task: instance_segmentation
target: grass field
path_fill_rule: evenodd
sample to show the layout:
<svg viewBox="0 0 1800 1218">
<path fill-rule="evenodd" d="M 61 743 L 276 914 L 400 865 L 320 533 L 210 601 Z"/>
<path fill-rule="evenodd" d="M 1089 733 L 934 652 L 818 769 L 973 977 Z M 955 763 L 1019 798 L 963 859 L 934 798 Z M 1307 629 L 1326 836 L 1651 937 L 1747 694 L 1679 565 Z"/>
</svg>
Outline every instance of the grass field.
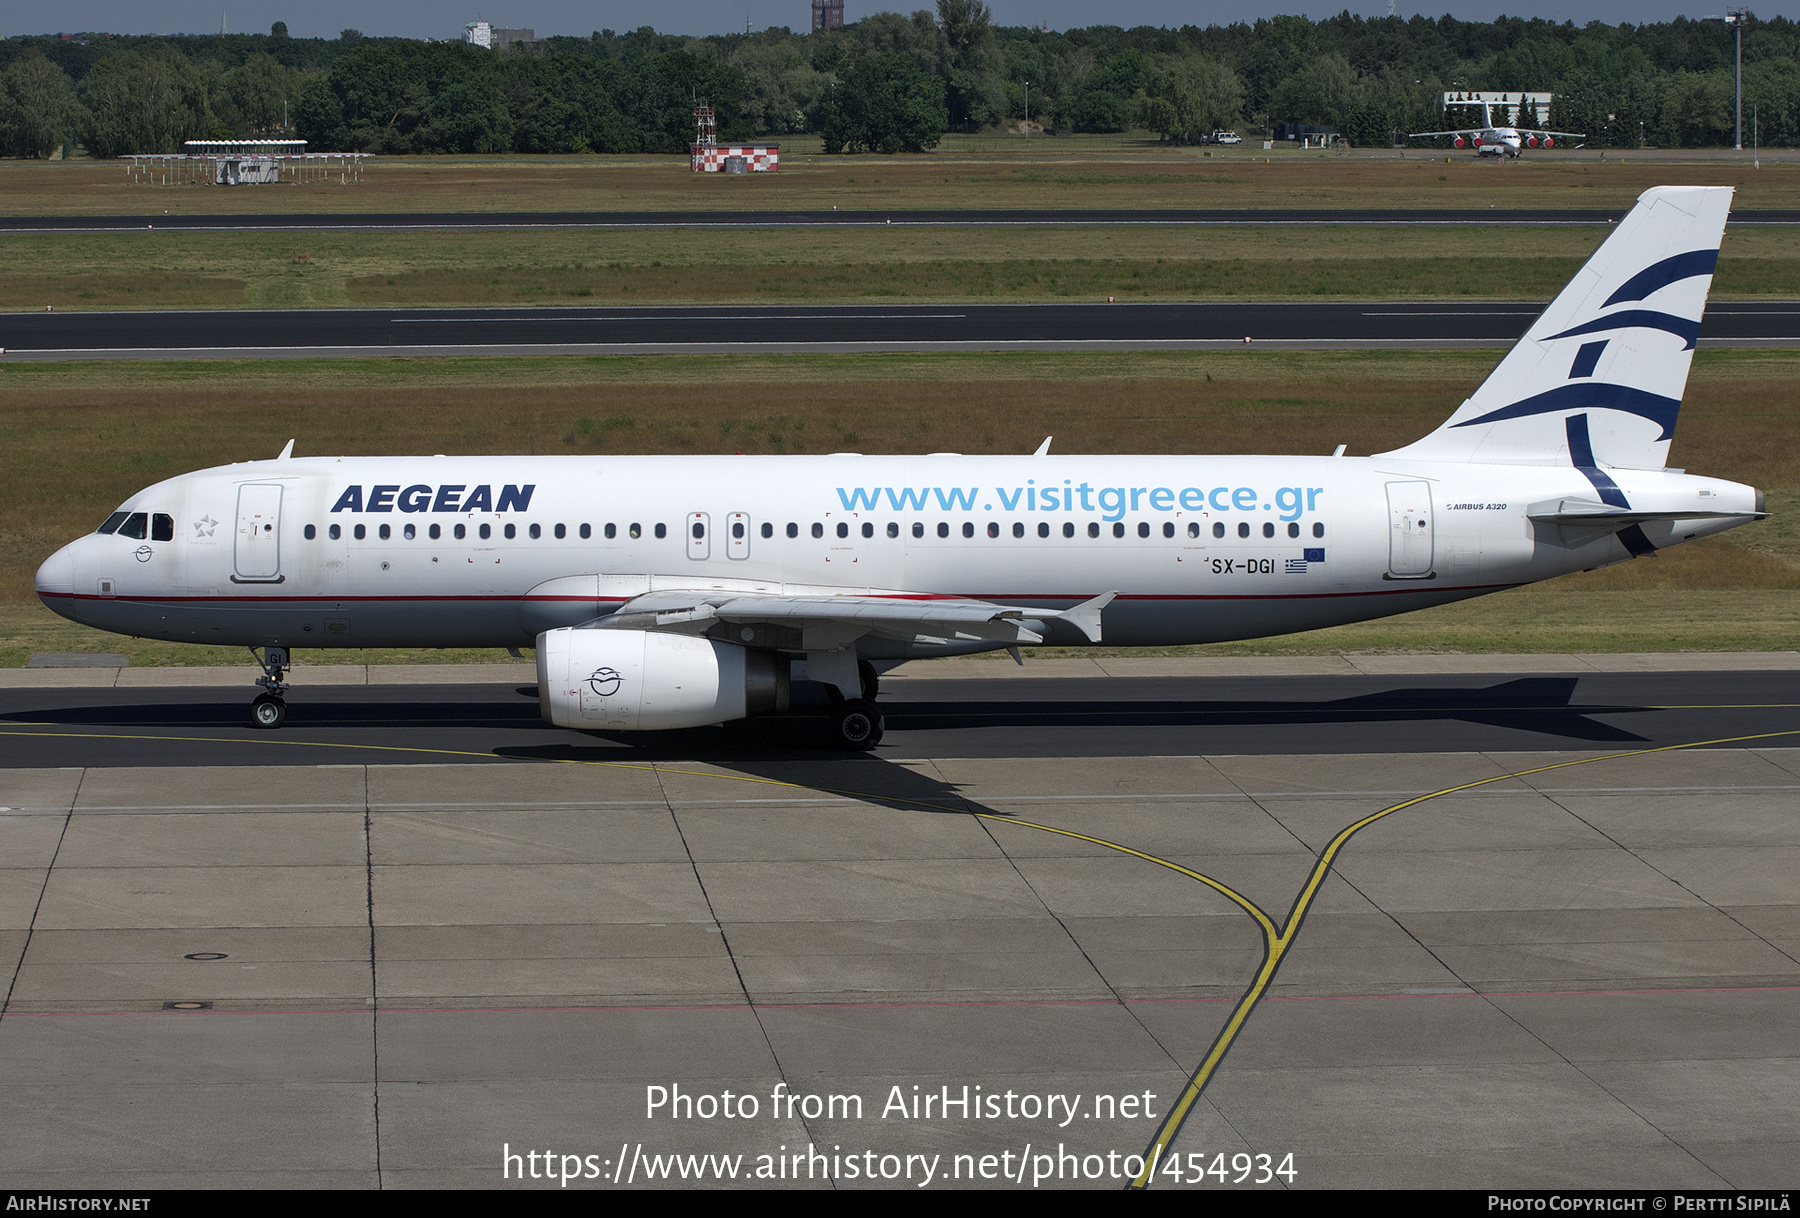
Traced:
<svg viewBox="0 0 1800 1218">
<path fill-rule="evenodd" d="M 0 365 L 0 506 L 0 665 L 20 665 L 32 651 L 123 650 L 137 663 L 237 662 L 236 653 L 128 641 L 66 624 L 35 604 L 30 577 L 45 554 L 96 524 L 123 498 L 155 480 L 200 467 L 274 455 L 290 436 L 301 453 L 514 452 L 706 453 L 893 452 L 1027 452 L 1052 433 L 1059 452 L 1327 452 L 1342 442 L 1356 455 L 1397 446 L 1435 427 L 1499 358 L 1493 352 L 1231 353 L 564 358 Z M 1645 560 L 1409 617 L 1218 650 L 1269 653 L 1348 650 L 1485 651 L 1788 649 L 1800 644 L 1800 351 L 1700 352 L 1678 427 L 1671 463 L 1764 487 L 1774 518 Z M 343 662 L 424 658 L 343 653 Z"/>
<path fill-rule="evenodd" d="M 1460 229 L 1323 228 L 964 230 L 883 228 L 852 230 L 756 230 L 726 234 L 657 230 L 558 230 L 523 232 L 192 233 L 158 232 L 0 237 L 0 310 L 307 307 L 893 300 L 1240 299 L 1547 299 L 1564 284 L 1607 233 L 1600 228 Z M 1800 292 L 1800 228 L 1729 231 L 1712 290 L 1718 298 L 1786 298 Z"/>
<path fill-rule="evenodd" d="M 1364 151 L 1340 154 L 1252 148 L 1204 150 L 1158 147 L 1155 143 L 1075 138 L 1005 142 L 949 139 L 934 153 L 902 156 L 826 157 L 815 153 L 816 140 L 791 141 L 778 174 L 693 175 L 684 156 L 432 157 L 375 158 L 360 184 L 314 183 L 232 188 L 132 186 L 121 162 L 0 162 L 0 212 L 8 215 L 179 214 L 783 209 L 1293 207 L 1626 208 L 1641 191 L 1658 183 L 1737 186 L 1739 208 L 1800 207 L 1800 163 L 1720 154 L 1596 153 L 1561 150 L 1531 154 L 1512 163 L 1478 162 L 1471 153 Z"/>
</svg>

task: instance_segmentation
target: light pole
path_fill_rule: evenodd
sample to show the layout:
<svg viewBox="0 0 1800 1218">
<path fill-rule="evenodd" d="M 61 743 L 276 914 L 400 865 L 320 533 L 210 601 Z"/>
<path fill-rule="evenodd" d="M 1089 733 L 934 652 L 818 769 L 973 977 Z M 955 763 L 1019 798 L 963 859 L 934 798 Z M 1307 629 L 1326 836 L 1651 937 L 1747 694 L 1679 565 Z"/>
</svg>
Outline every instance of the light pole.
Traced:
<svg viewBox="0 0 1800 1218">
<path fill-rule="evenodd" d="M 1735 112 L 1735 135 L 1734 150 L 1742 151 L 1742 54 L 1742 31 L 1744 23 L 1749 14 L 1748 10 L 1740 8 L 1727 10 L 1726 23 L 1734 27 L 1736 44 L 1735 49 L 1736 101 Z"/>
</svg>

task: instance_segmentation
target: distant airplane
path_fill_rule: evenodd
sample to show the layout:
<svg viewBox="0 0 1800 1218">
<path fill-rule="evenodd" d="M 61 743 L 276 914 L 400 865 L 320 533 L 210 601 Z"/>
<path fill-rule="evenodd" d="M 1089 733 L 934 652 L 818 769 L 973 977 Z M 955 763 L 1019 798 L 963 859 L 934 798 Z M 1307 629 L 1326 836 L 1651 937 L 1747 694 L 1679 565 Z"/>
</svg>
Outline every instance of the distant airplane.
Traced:
<svg viewBox="0 0 1800 1218">
<path fill-rule="evenodd" d="M 872 748 L 882 736 L 877 666 L 903 660 L 1050 645 L 1170 646 L 1262 637 L 1387 616 L 1628 560 L 1763 517 L 1764 496 L 1750 485 L 1664 468 L 1733 192 L 1723 187 L 1657 187 L 1647 193 L 1479 388 L 1431 435 L 1377 456 L 1049 456 L 1049 440 L 1030 456 L 557 456 L 293 457 L 291 442 L 278 458 L 188 473 L 147 488 L 40 566 L 35 588 L 46 605 L 71 620 L 127 635 L 262 648 L 253 722 L 280 726 L 292 647 L 535 647 L 542 716 L 557 726 L 608 732 L 696 727 L 787 709 L 793 659 L 831 696 L 830 738 L 839 748 Z"/>
<path fill-rule="evenodd" d="M 1584 134 L 1495 125 L 1491 113 L 1491 105 L 1482 102 L 1483 126 L 1476 128 L 1408 134 L 1408 138 L 1423 138 L 1453 135 L 1455 148 L 1463 148 L 1467 141 L 1472 141 L 1478 156 L 1519 156 L 1524 147 L 1554 148 L 1556 139 L 1584 139 Z"/>
</svg>

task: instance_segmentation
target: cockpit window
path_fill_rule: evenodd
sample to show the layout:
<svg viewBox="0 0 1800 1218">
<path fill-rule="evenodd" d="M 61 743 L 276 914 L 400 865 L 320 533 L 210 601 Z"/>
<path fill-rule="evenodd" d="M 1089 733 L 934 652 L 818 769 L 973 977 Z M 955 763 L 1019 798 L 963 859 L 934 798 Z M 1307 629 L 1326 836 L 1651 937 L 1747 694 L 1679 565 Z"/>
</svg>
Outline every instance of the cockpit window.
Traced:
<svg viewBox="0 0 1800 1218">
<path fill-rule="evenodd" d="M 112 513 L 96 531 L 101 534 L 113 534 L 128 517 L 129 513 L 121 511 Z"/>
<path fill-rule="evenodd" d="M 152 518 L 151 540 L 158 541 L 172 541 L 174 532 L 174 526 L 172 516 L 168 514 L 156 513 Z"/>
<path fill-rule="evenodd" d="M 148 532 L 148 513 L 131 513 L 116 531 L 119 536 L 137 539 L 145 539 Z"/>
</svg>

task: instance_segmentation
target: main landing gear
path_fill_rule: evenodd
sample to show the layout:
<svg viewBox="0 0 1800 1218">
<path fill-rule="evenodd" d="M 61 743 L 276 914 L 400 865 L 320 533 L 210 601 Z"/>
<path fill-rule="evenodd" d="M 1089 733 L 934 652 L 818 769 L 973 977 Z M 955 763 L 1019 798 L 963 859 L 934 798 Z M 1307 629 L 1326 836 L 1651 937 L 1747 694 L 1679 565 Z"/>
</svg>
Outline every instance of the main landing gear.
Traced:
<svg viewBox="0 0 1800 1218">
<path fill-rule="evenodd" d="M 834 695 L 829 726 L 829 734 L 833 744 L 846 751 L 867 751 L 878 745 L 884 733 L 884 720 L 875 699 L 879 691 L 879 676 L 868 660 L 859 660 L 858 667 L 862 698 L 846 699 Z M 836 695 L 835 687 L 827 686 L 829 693 Z"/>
<path fill-rule="evenodd" d="M 260 655 L 254 647 L 250 649 L 264 675 L 254 682 L 266 691 L 256 696 L 251 705 L 252 726 L 263 729 L 276 729 L 283 725 L 287 713 L 284 696 L 288 688 L 284 680 L 290 666 L 288 649 L 270 646 L 264 649 Z"/>
</svg>

